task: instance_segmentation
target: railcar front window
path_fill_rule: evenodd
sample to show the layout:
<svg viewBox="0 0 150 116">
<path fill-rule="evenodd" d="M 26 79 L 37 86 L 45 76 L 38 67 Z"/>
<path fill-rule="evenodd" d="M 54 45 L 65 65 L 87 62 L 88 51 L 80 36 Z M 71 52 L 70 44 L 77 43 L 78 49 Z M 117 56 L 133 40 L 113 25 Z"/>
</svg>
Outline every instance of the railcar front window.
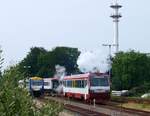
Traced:
<svg viewBox="0 0 150 116">
<path fill-rule="evenodd" d="M 108 80 L 108 78 L 92 78 L 91 81 L 91 86 L 108 86 L 109 85 Z"/>
<path fill-rule="evenodd" d="M 33 80 L 32 85 L 37 86 L 43 85 L 42 84 L 42 82 L 40 81 L 34 81 Z"/>
<path fill-rule="evenodd" d="M 48 82 L 44 82 L 44 85 L 47 86 L 50 84 Z"/>
</svg>

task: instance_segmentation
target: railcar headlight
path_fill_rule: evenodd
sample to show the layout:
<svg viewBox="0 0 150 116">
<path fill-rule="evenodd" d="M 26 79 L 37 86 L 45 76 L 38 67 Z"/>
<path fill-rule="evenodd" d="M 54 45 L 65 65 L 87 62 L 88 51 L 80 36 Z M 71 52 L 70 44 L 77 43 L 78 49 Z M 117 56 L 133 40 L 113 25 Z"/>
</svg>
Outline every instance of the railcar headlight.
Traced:
<svg viewBox="0 0 150 116">
<path fill-rule="evenodd" d="M 90 93 L 94 93 L 94 90 L 90 90 Z"/>
<path fill-rule="evenodd" d="M 110 91 L 111 90 L 106 90 L 104 91 L 109 93 Z"/>
</svg>

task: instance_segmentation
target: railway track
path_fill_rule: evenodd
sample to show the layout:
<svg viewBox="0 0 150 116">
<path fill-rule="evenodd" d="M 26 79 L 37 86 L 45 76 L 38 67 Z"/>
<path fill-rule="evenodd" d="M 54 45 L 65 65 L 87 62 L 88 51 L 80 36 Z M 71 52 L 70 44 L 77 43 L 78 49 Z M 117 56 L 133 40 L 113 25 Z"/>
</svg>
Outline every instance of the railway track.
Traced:
<svg viewBox="0 0 150 116">
<path fill-rule="evenodd" d="M 97 112 L 90 110 L 79 107 L 69 104 L 64 104 L 64 107 L 65 109 L 75 113 L 77 116 L 110 116 L 99 112 Z M 47 102 L 47 100 L 50 100 L 48 99 L 47 99 L 37 98 L 39 99 L 34 99 L 34 101 L 37 105 L 38 108 L 39 106 L 39 108 Z M 51 99 L 51 100 L 55 100 L 53 99 Z M 61 100 L 57 101 L 60 102 L 60 101 Z"/>
<path fill-rule="evenodd" d="M 118 106 L 112 102 L 107 103 L 109 104 L 104 105 L 100 105 L 98 104 L 94 105 L 92 104 L 90 105 L 86 103 L 82 102 L 78 100 L 72 100 L 68 99 L 61 97 L 63 98 L 57 97 L 46 97 L 43 99 L 48 100 L 54 100 L 62 103 L 63 105 L 64 103 L 64 108 L 73 112 L 77 112 L 76 113 L 81 115 L 82 116 L 150 116 L 150 112 L 138 110 L 126 108 L 124 108 L 120 106 Z"/>
<path fill-rule="evenodd" d="M 123 113 L 125 112 L 129 114 L 133 114 L 137 116 L 150 116 L 150 112 L 149 111 L 137 110 L 138 109 L 125 108 L 121 106 L 118 106 L 117 103 L 111 102 L 110 102 L 105 105 L 99 105 L 97 106 L 103 107 L 114 110 L 117 110 Z"/>
<path fill-rule="evenodd" d="M 71 111 L 74 112 L 78 113 L 80 116 L 82 115 L 83 116 L 108 116 L 110 115 L 106 115 L 106 114 L 94 111 L 83 108 L 72 105 L 68 104 L 65 104 L 64 108 L 65 106 L 65 110 L 66 109 Z"/>
</svg>

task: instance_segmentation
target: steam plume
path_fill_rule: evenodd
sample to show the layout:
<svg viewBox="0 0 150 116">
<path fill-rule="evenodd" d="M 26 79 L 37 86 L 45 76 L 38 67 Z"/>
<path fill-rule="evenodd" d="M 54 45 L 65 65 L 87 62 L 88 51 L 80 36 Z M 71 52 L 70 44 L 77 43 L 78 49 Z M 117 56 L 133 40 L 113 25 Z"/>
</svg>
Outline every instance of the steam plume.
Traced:
<svg viewBox="0 0 150 116">
<path fill-rule="evenodd" d="M 59 85 L 56 89 L 56 90 L 59 94 L 63 92 L 63 90 L 62 81 L 66 73 L 66 70 L 64 66 L 56 65 L 55 68 L 56 72 L 55 77 L 57 77 L 59 80 Z"/>
<path fill-rule="evenodd" d="M 55 68 L 56 72 L 55 77 L 60 78 L 58 79 L 62 80 L 66 73 L 66 70 L 64 66 L 56 65 Z"/>
<path fill-rule="evenodd" d="M 82 52 L 79 57 L 77 61 L 78 67 L 81 71 L 85 73 L 88 72 L 99 72 L 103 73 L 107 71 L 108 71 L 109 67 L 108 66 L 107 56 L 102 53 L 103 52 L 98 51 L 90 52 L 92 51 L 88 51 L 86 52 Z"/>
</svg>

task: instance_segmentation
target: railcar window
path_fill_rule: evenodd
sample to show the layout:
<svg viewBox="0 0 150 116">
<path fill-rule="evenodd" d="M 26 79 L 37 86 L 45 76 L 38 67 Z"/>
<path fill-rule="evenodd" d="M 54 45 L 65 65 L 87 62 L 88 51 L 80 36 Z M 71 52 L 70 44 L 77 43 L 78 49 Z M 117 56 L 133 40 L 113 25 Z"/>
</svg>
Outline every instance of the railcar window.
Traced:
<svg viewBox="0 0 150 116">
<path fill-rule="evenodd" d="M 66 81 L 63 81 L 63 85 L 66 86 Z"/>
<path fill-rule="evenodd" d="M 65 86 L 67 86 L 67 81 L 65 81 Z"/>
<path fill-rule="evenodd" d="M 84 80 L 81 80 L 81 86 L 80 84 L 81 88 L 84 88 Z"/>
<path fill-rule="evenodd" d="M 92 78 L 91 81 L 91 86 L 108 86 L 109 85 L 108 80 L 108 78 Z"/>
<path fill-rule="evenodd" d="M 72 87 L 72 82 L 73 81 L 69 80 L 67 82 L 67 87 Z"/>
<path fill-rule="evenodd" d="M 78 87 L 81 88 L 81 80 L 78 80 Z"/>
<path fill-rule="evenodd" d="M 73 87 L 76 88 L 77 87 L 76 80 L 73 80 Z"/>
<path fill-rule="evenodd" d="M 67 79 L 66 84 L 63 84 L 67 87 L 80 88 L 84 88 L 87 84 L 87 80 L 68 80 Z"/>
<path fill-rule="evenodd" d="M 68 81 L 68 87 L 71 87 L 71 81 Z"/>
<path fill-rule="evenodd" d="M 50 84 L 48 82 L 44 82 L 44 85 L 47 86 Z"/>
<path fill-rule="evenodd" d="M 67 82 L 67 87 L 69 87 L 69 81 L 67 79 L 66 84 Z"/>
<path fill-rule="evenodd" d="M 81 80 L 77 80 L 77 88 L 81 88 Z"/>
<path fill-rule="evenodd" d="M 78 81 L 74 80 L 74 85 L 75 89 L 77 86 L 77 82 Z"/>
<path fill-rule="evenodd" d="M 75 80 L 75 88 L 78 88 L 78 80 Z"/>
<path fill-rule="evenodd" d="M 73 81 L 70 81 L 70 87 L 73 87 Z"/>
<path fill-rule="evenodd" d="M 84 86 L 85 88 L 87 84 L 87 80 L 84 80 Z"/>
<path fill-rule="evenodd" d="M 43 84 L 42 81 L 32 81 L 32 85 L 37 86 L 39 86 Z"/>
<path fill-rule="evenodd" d="M 53 88 L 56 89 L 59 85 L 59 81 L 57 80 L 53 80 L 52 83 Z"/>
<path fill-rule="evenodd" d="M 87 84 L 87 80 L 77 80 L 77 87 L 80 88 L 84 88 Z"/>
<path fill-rule="evenodd" d="M 75 87 L 75 80 L 73 80 L 72 83 L 72 87 Z"/>
</svg>

